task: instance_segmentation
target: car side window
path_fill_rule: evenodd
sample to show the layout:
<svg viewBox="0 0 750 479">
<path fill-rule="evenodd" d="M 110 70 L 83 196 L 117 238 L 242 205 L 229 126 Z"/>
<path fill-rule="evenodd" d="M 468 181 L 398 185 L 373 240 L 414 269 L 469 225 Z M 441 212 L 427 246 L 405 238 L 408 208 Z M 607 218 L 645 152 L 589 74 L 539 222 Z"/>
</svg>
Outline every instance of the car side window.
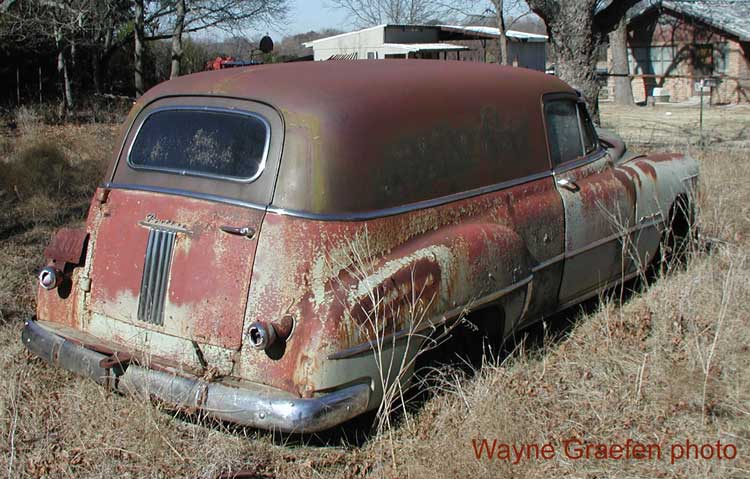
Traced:
<svg viewBox="0 0 750 479">
<path fill-rule="evenodd" d="M 584 155 L 583 150 L 576 102 L 571 100 L 556 100 L 545 103 L 544 108 L 551 158 L 553 167 L 576 159 Z"/>
<path fill-rule="evenodd" d="M 598 149 L 598 141 L 592 121 L 584 104 L 580 103 L 578 105 L 578 109 L 581 121 L 585 154 L 590 154 Z"/>
</svg>

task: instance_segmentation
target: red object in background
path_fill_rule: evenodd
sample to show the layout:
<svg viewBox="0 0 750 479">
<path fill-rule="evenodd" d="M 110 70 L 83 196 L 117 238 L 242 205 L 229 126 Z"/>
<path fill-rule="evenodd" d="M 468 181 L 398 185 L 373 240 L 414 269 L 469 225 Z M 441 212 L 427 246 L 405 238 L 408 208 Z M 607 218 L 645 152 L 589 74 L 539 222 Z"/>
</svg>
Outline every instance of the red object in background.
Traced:
<svg viewBox="0 0 750 479">
<path fill-rule="evenodd" d="M 219 70 L 226 67 L 222 64 L 229 62 L 233 62 L 235 59 L 232 57 L 227 56 L 227 57 L 218 56 L 213 60 L 206 62 L 206 70 Z"/>
<path fill-rule="evenodd" d="M 205 70 L 219 70 L 229 68 L 262 64 L 262 62 L 252 60 L 248 61 L 238 60 L 236 58 L 229 56 L 221 57 L 223 56 L 219 56 L 212 60 L 207 62 L 206 65 Z"/>
</svg>

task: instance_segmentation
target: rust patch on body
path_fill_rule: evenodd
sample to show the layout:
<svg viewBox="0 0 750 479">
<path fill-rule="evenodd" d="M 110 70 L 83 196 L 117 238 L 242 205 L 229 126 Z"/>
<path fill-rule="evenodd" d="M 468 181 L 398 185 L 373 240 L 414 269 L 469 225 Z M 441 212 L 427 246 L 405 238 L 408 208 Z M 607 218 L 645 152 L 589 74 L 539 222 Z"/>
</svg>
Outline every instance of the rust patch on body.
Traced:
<svg viewBox="0 0 750 479">
<path fill-rule="evenodd" d="M 88 234 L 85 228 L 62 228 L 55 233 L 53 238 L 44 251 L 44 257 L 62 267 L 66 263 L 73 265 L 78 265 L 82 264 L 85 254 L 85 250 L 88 239 Z"/>
<path fill-rule="evenodd" d="M 165 333 L 231 349 L 239 349 L 242 341 L 242 328 L 256 244 L 256 240 L 223 232 L 219 227 L 226 225 L 259 228 L 264 212 L 234 206 L 177 196 L 135 191 L 113 190 L 107 204 L 108 213 L 101 221 L 98 231 L 92 276 L 92 310 L 114 319 L 136 324 L 147 329 L 152 328 Z M 136 316 L 140 294 L 149 230 L 162 228 L 172 230 L 176 235 L 164 306 L 164 326 L 140 322 Z"/>
<path fill-rule="evenodd" d="M 294 332 L 285 343 L 283 355 L 273 358 L 243 346 L 237 371 L 241 376 L 302 395 L 325 387 L 332 379 L 327 376 L 328 355 L 410 327 L 414 317 L 437 318 L 446 312 L 529 277 L 534 262 L 542 262 L 562 253 L 563 226 L 562 205 L 551 177 L 534 182 L 432 208 L 360 222 L 316 221 L 269 213 L 265 218 L 259 241 L 245 325 L 258 321 L 274 322 L 290 314 L 295 318 Z M 556 289 L 560 273 L 558 268 L 543 284 Z M 541 299 L 533 307 L 544 307 Z M 376 322 L 372 316 L 374 311 L 378 314 Z"/>
</svg>

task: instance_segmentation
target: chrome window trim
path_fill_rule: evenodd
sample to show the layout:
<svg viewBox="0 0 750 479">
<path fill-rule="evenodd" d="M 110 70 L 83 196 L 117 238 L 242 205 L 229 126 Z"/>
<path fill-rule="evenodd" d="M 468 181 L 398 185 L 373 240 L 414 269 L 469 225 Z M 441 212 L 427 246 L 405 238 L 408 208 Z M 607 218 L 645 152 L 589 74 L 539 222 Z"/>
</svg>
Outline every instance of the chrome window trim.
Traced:
<svg viewBox="0 0 750 479">
<path fill-rule="evenodd" d="M 581 115 L 580 106 L 580 102 L 576 102 L 575 107 L 579 130 L 579 139 L 581 144 L 581 148 L 582 156 L 586 156 L 587 154 L 585 146 L 585 142 L 583 134 L 583 119 Z"/>
<path fill-rule="evenodd" d="M 260 177 L 265 169 L 270 148 L 271 132 L 271 126 L 268 120 L 260 114 L 248 111 L 229 108 L 200 105 L 173 105 L 156 108 L 149 111 L 137 127 L 135 133 L 129 143 L 126 158 L 127 166 L 136 171 L 152 171 L 183 176 L 191 176 L 247 184 L 251 183 Z M 137 140 L 143 126 L 151 116 L 164 111 L 190 111 L 224 113 L 252 117 L 260 121 L 265 126 L 265 143 L 257 172 L 249 178 L 241 178 L 225 175 L 197 172 L 181 169 L 136 165 L 131 160 L 132 149 Z"/>
<path fill-rule="evenodd" d="M 558 175 L 580 167 L 599 160 L 607 154 L 606 150 L 599 145 L 599 149 L 596 150 L 588 155 L 582 157 L 559 165 L 553 169 L 553 175 Z"/>
<path fill-rule="evenodd" d="M 552 176 L 552 171 L 544 171 L 512 180 L 506 181 L 440 197 L 399 206 L 362 212 L 340 213 L 331 214 L 323 213 L 315 213 L 299 210 L 281 208 L 272 205 L 268 208 L 268 212 L 282 215 L 321 221 L 351 221 L 368 220 L 391 216 L 442 205 L 501 190 Z"/>
<path fill-rule="evenodd" d="M 222 196 L 195 192 L 185 190 L 124 183 L 105 183 L 101 186 L 105 188 L 135 190 L 189 197 L 250 208 L 276 214 L 319 221 L 352 221 L 371 220 L 391 216 L 442 205 L 497 191 L 553 176 L 552 171 L 545 171 L 523 177 L 437 198 L 394 207 L 362 212 L 340 213 L 331 214 L 310 212 L 301 210 L 293 210 L 276 207 L 272 205 L 266 206 L 234 199 Z"/>
<path fill-rule="evenodd" d="M 113 189 L 118 189 L 140 191 L 165 194 L 192 198 L 210 201 L 248 208 L 262 211 L 266 211 L 266 206 L 222 196 L 203 193 L 199 193 L 185 190 L 152 186 L 133 184 L 107 182 L 101 185 L 102 188 Z"/>
<path fill-rule="evenodd" d="M 603 149 L 597 133 L 596 128 L 591 119 L 590 114 L 587 109 L 584 101 L 579 101 L 577 107 L 577 113 L 579 120 L 584 156 L 587 156 L 593 154 L 598 150 Z M 585 128 L 585 119 L 581 114 L 581 108 L 583 108 L 590 123 L 591 121 L 592 130 L 594 134 L 595 148 L 590 152 L 586 152 L 585 141 L 583 135 L 583 131 Z"/>
</svg>

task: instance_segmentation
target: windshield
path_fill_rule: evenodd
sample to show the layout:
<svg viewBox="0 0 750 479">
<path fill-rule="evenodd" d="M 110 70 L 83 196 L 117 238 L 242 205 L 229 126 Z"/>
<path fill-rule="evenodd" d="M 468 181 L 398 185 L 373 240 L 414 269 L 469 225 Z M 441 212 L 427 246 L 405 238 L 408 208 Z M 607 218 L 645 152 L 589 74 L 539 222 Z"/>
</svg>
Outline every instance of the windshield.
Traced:
<svg viewBox="0 0 750 479">
<path fill-rule="evenodd" d="M 148 169 L 183 175 L 202 176 L 247 182 L 252 181 L 259 176 L 265 165 L 270 135 L 268 123 L 259 115 L 218 110 L 181 108 L 160 110 L 149 115 L 140 127 L 129 154 L 128 163 L 133 169 Z"/>
</svg>

